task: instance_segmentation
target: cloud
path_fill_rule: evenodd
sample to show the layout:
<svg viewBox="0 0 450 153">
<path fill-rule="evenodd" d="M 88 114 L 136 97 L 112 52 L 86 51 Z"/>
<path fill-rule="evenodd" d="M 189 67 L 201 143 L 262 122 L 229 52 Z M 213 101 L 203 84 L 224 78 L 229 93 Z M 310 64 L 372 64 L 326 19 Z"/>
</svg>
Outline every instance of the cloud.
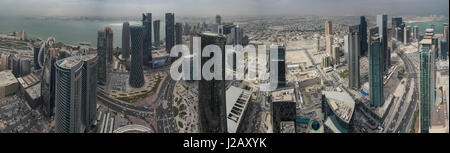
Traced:
<svg viewBox="0 0 450 153">
<path fill-rule="evenodd" d="M 156 16 L 163 16 L 165 12 L 175 12 L 175 14 L 182 16 L 209 16 L 217 14 L 221 14 L 225 16 L 252 15 L 286 14 L 313 15 L 371 15 L 379 13 L 420 15 L 431 14 L 448 14 L 448 8 L 449 0 L 0 0 L 0 14 L 28 16 L 137 16 L 143 12 L 151 12 Z"/>
</svg>

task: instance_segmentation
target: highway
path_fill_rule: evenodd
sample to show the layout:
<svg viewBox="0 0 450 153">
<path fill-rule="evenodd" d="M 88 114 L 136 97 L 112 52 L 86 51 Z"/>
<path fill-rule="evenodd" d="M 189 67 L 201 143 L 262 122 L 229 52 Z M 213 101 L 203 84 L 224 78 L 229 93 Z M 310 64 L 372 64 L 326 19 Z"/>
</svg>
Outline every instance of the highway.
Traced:
<svg viewBox="0 0 450 153">
<path fill-rule="evenodd" d="M 154 117 L 154 113 L 155 111 L 142 106 L 137 106 L 118 101 L 119 100 L 117 100 L 105 95 L 105 92 L 100 89 L 98 89 L 97 92 L 97 101 L 99 102 L 110 109 L 116 111 L 116 112 L 120 112 L 126 115 L 130 115 L 138 117 Z"/>
<path fill-rule="evenodd" d="M 416 75 L 417 75 L 415 67 L 411 61 L 407 56 L 403 54 L 403 51 L 398 51 L 396 52 L 400 57 L 403 62 L 404 62 L 406 70 L 408 74 L 406 87 L 403 95 L 401 98 L 400 104 L 397 108 L 395 115 L 386 131 L 388 133 L 401 133 L 408 132 L 406 128 L 408 127 L 406 127 L 410 121 L 416 104 L 418 84 Z M 408 106 L 407 107 L 406 113 L 401 117 L 402 108 L 404 108 L 406 97 L 407 99 L 407 93 L 408 95 L 410 89 L 411 78 L 414 82 L 413 94 L 412 96 Z M 400 121 L 400 123 L 397 122 Z"/>
</svg>

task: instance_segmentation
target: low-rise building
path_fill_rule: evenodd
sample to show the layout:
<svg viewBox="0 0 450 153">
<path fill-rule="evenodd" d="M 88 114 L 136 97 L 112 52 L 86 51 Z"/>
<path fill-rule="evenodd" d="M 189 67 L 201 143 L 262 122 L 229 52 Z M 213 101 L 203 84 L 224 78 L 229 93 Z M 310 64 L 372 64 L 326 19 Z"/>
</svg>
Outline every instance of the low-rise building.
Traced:
<svg viewBox="0 0 450 153">
<path fill-rule="evenodd" d="M 0 82 L 0 98 L 3 98 L 7 96 L 15 94 L 18 89 L 19 85 L 18 81 L 17 80 L 14 76 L 11 70 L 7 70 L 5 71 L 0 71 L 0 78 L 2 78 Z"/>
</svg>

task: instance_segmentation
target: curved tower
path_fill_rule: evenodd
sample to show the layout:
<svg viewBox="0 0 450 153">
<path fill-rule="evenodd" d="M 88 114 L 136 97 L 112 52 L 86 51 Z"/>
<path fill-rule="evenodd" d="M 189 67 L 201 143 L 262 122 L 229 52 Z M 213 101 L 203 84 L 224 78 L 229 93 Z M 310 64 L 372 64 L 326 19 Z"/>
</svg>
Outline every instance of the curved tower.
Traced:
<svg viewBox="0 0 450 153">
<path fill-rule="evenodd" d="M 81 132 L 81 115 L 82 75 L 82 67 L 83 63 L 78 55 L 71 57 L 56 61 L 55 65 L 56 69 L 55 108 L 55 133 L 77 133 Z"/>
<path fill-rule="evenodd" d="M 130 86 L 134 88 L 139 88 L 143 86 L 145 82 L 143 72 L 143 46 L 144 34 L 144 27 L 140 26 L 130 26 L 131 44 L 131 67 L 129 81 Z"/>
</svg>

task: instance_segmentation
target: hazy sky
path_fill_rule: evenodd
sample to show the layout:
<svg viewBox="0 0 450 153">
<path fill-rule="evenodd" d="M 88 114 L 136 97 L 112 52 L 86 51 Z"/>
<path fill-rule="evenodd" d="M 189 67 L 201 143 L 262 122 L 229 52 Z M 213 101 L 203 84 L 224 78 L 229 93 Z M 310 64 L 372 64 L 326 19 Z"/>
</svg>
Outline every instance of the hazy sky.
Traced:
<svg viewBox="0 0 450 153">
<path fill-rule="evenodd" d="M 174 12 L 178 16 L 209 16 L 219 14 L 226 16 L 251 15 L 284 14 L 313 15 L 372 15 L 380 13 L 385 13 L 399 15 L 417 15 L 440 14 L 449 14 L 449 0 L 0 0 L 0 15 L 40 16 L 137 16 L 144 12 L 152 12 L 154 16 L 162 16 L 166 12 Z"/>
</svg>

